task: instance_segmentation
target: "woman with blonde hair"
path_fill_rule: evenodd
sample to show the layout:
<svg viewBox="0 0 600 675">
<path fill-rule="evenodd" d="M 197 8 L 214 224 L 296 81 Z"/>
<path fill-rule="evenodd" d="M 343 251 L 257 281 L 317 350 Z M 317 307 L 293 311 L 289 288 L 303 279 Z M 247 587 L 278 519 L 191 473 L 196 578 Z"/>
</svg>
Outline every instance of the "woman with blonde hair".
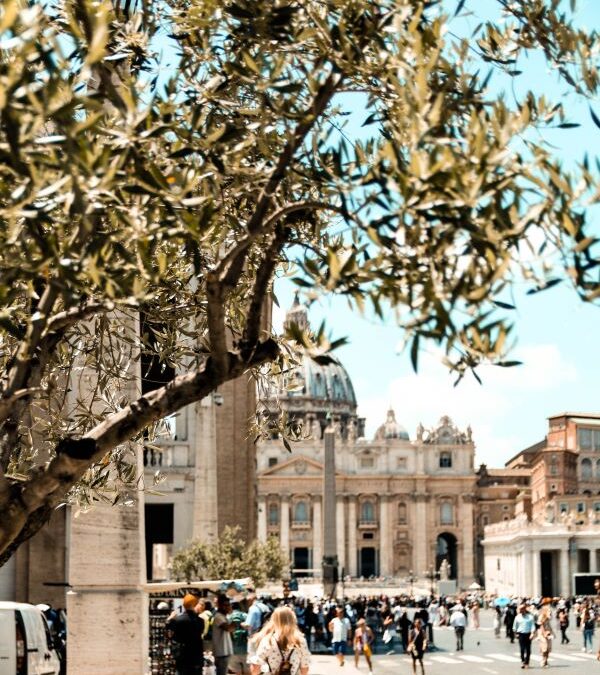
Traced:
<svg viewBox="0 0 600 675">
<path fill-rule="evenodd" d="M 549 606 L 544 606 L 538 616 L 538 636 L 540 648 L 541 660 L 541 668 L 548 668 L 548 661 L 552 646 L 552 641 L 554 637 L 554 633 L 551 626 L 551 612 Z"/>
<path fill-rule="evenodd" d="M 307 675 L 310 661 L 310 653 L 304 635 L 298 628 L 296 614 L 290 607 L 283 606 L 275 609 L 270 619 L 260 632 L 253 639 L 256 649 L 256 653 L 251 659 L 251 675 L 258 675 L 263 672 L 269 672 L 273 675 Z"/>
</svg>

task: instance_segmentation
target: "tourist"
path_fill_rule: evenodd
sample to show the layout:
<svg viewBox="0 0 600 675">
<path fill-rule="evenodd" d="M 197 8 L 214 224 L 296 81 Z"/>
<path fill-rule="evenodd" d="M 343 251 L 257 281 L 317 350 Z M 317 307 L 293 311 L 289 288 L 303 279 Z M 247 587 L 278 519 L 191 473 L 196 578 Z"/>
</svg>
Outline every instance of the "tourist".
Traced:
<svg viewBox="0 0 600 675">
<path fill-rule="evenodd" d="M 471 623 L 472 627 L 477 631 L 480 627 L 480 619 L 479 614 L 480 610 L 479 603 L 475 598 L 471 603 L 470 607 Z"/>
<path fill-rule="evenodd" d="M 464 650 L 464 636 L 467 622 L 467 618 L 465 615 L 464 608 L 460 605 L 456 605 L 452 609 L 450 620 L 450 626 L 454 628 L 456 640 L 456 651 L 460 651 Z"/>
<path fill-rule="evenodd" d="M 251 663 L 251 659 L 254 655 L 255 651 L 255 642 L 252 638 L 260 631 L 263 622 L 262 620 L 263 614 L 256 597 L 253 593 L 247 596 L 248 610 L 243 626 L 246 630 L 248 638 L 247 645 L 247 651 L 248 663 Z"/>
<path fill-rule="evenodd" d="M 504 616 L 504 621 L 506 633 L 506 637 L 510 639 L 510 643 L 513 644 L 515 639 L 514 625 L 514 621 L 516 617 L 517 613 L 515 604 L 511 602 L 506 608 Z"/>
<path fill-rule="evenodd" d="M 167 634 L 171 640 L 171 653 L 175 661 L 177 675 L 202 675 L 204 660 L 203 638 L 204 622 L 197 612 L 198 598 L 190 593 L 183 597 L 183 611 L 169 618 L 166 625 Z"/>
<path fill-rule="evenodd" d="M 502 615 L 502 611 L 500 607 L 496 605 L 495 609 L 493 621 L 493 626 L 494 634 L 496 638 L 500 638 L 501 631 Z"/>
<path fill-rule="evenodd" d="M 404 607 L 398 621 L 398 626 L 400 633 L 402 644 L 403 650 L 406 654 L 409 638 L 409 632 L 412 625 L 407 613 L 407 611 Z"/>
<path fill-rule="evenodd" d="M 213 654 L 215 659 L 216 675 L 227 675 L 229 662 L 231 656 L 234 652 L 231 634 L 235 628 L 234 624 L 228 621 L 227 616 L 231 610 L 231 605 L 227 596 L 219 595 L 217 599 L 217 610 L 213 618 L 212 633 L 212 638 Z"/>
<path fill-rule="evenodd" d="M 568 608 L 565 606 L 559 608 L 558 615 L 558 624 L 561 634 L 561 645 L 569 644 L 570 640 L 567 636 L 566 632 L 569 626 L 569 613 Z"/>
<path fill-rule="evenodd" d="M 344 665 L 346 649 L 346 645 L 350 638 L 351 632 L 351 625 L 349 619 L 344 616 L 344 610 L 341 606 L 336 609 L 336 616 L 330 622 L 328 627 L 332 637 L 332 649 L 333 653 L 337 658 L 340 666 Z"/>
<path fill-rule="evenodd" d="M 527 605 L 523 604 L 519 608 L 519 612 L 516 617 L 514 623 L 513 628 L 519 642 L 521 661 L 521 668 L 529 668 L 529 664 L 531 655 L 531 642 L 535 634 L 535 621 L 533 616 L 528 610 Z"/>
<path fill-rule="evenodd" d="M 552 645 L 552 641 L 554 637 L 554 633 L 551 627 L 551 615 L 550 608 L 546 605 L 540 612 L 538 616 L 538 636 L 540 647 L 541 661 L 541 665 L 544 669 L 548 667 L 548 660 Z"/>
<path fill-rule="evenodd" d="M 412 658 L 412 669 L 413 675 L 416 675 L 417 671 L 417 661 L 420 665 L 421 675 L 424 675 L 423 655 L 427 647 L 427 642 L 425 630 L 421 618 L 415 618 L 414 625 L 409 634 L 409 641 L 407 650 Z"/>
<path fill-rule="evenodd" d="M 308 675 L 310 659 L 310 653 L 303 633 L 299 630 L 295 613 L 292 609 L 286 606 L 282 606 L 275 609 L 270 619 L 263 628 L 254 638 L 256 652 L 251 662 L 251 675 L 258 675 L 267 670 L 274 675 Z"/>
<path fill-rule="evenodd" d="M 583 634 L 583 646 L 582 651 L 590 653 L 592 652 L 595 623 L 595 615 L 592 609 L 586 604 L 581 613 L 581 626 Z"/>
<path fill-rule="evenodd" d="M 354 648 L 355 664 L 357 669 L 359 666 L 359 658 L 362 653 L 365 657 L 369 670 L 369 675 L 372 675 L 372 650 L 371 646 L 374 641 L 374 634 L 371 628 L 367 626 L 364 618 L 362 618 L 357 621 L 353 644 Z"/>
</svg>

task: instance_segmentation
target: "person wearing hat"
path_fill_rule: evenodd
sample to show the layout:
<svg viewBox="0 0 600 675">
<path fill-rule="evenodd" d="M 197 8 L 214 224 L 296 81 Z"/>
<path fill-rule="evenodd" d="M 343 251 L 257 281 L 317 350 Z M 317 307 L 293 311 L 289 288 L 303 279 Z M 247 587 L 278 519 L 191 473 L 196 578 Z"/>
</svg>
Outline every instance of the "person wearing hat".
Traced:
<svg viewBox="0 0 600 675">
<path fill-rule="evenodd" d="M 198 597 L 191 594 L 186 594 L 183 599 L 183 611 L 174 617 L 169 619 L 166 626 L 167 632 L 171 639 L 171 652 L 175 661 L 177 675 L 202 675 L 204 656 L 203 639 L 204 621 L 198 615 L 196 608 L 198 604 Z"/>
<path fill-rule="evenodd" d="M 357 621 L 353 642 L 356 668 L 358 668 L 360 655 L 364 654 L 369 670 L 369 675 L 372 675 L 372 650 L 371 646 L 374 640 L 374 634 L 371 628 L 366 623 L 365 619 L 362 618 Z"/>
</svg>

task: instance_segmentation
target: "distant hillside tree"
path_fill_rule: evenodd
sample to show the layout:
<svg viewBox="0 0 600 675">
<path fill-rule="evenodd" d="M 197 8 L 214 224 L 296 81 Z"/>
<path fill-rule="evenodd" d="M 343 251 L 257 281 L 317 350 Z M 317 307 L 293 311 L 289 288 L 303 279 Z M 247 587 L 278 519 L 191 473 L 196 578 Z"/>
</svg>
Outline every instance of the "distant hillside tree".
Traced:
<svg viewBox="0 0 600 675">
<path fill-rule="evenodd" d="M 159 420 L 204 397 L 229 380 L 265 369 L 281 373 L 296 342 L 322 360 L 332 346 L 322 330 L 312 337 L 292 328 L 284 338 L 272 334 L 267 316 L 276 274 L 293 274 L 310 299 L 322 292 L 343 294 L 351 308 L 395 317 L 416 368 L 420 347 L 426 340 L 445 349 L 449 368 L 459 377 L 484 361 L 507 367 L 512 284 L 538 292 L 566 280 L 584 300 L 595 301 L 600 293 L 597 233 L 586 224 L 586 205 L 598 200 L 597 174 L 592 161 L 567 172 L 544 139 L 544 130 L 572 127 L 563 105 L 567 94 L 589 98 L 598 91 L 597 35 L 572 23 L 575 2 L 496 0 L 485 7 L 498 10 L 478 23 L 479 0 L 121 0 L 60 0 L 44 3 L 4 0 L 0 14 L 0 565 L 65 502 L 87 506 L 99 498 L 126 504 L 138 486 L 132 442 L 150 439 Z M 556 98 L 533 89 L 528 55 L 542 60 L 560 85 Z M 136 364 L 141 357 L 169 381 L 143 395 L 136 387 Z M 472 11 L 475 33 L 463 38 L 454 31 L 453 14 Z M 363 136 L 344 128 L 349 109 L 362 116 Z"/>
</svg>

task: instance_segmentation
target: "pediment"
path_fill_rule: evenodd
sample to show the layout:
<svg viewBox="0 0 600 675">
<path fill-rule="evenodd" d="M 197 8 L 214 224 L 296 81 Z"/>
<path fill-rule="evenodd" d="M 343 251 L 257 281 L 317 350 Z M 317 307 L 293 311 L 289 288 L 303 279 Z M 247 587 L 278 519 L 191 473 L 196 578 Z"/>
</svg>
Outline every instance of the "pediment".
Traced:
<svg viewBox="0 0 600 675">
<path fill-rule="evenodd" d="M 323 476 L 323 464 L 311 458 L 301 456 L 297 456 L 280 463 L 261 472 L 260 476 Z"/>
</svg>

